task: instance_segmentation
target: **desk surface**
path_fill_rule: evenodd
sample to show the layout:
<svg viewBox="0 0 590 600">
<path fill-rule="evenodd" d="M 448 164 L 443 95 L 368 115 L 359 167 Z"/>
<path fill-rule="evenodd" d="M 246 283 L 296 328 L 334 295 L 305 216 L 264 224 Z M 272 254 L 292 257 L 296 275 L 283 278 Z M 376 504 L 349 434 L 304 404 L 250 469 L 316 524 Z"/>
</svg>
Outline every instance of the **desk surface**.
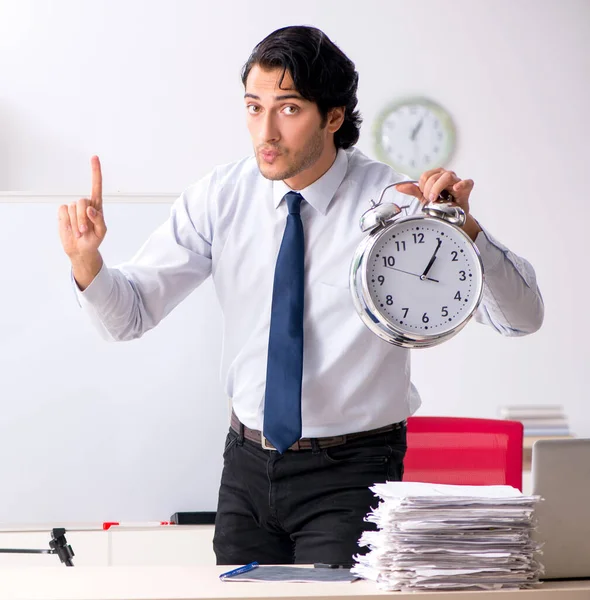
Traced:
<svg viewBox="0 0 590 600">
<path fill-rule="evenodd" d="M 590 600 L 590 581 L 548 582 L 533 590 L 489 592 L 443 592 L 401 593 L 381 592 L 372 582 L 360 581 L 352 583 L 275 583 L 221 582 L 217 576 L 228 567 L 61 567 L 53 567 L 0 569 L 0 598 L 39 600 L 188 600 L 227 600 L 239 598 L 246 600 L 268 599 L 293 600 L 301 598 L 322 600 L 335 598 L 354 597 L 359 599 L 419 600 L 424 597 L 436 595 L 443 600 L 526 600 L 537 594 L 538 600 Z"/>
</svg>

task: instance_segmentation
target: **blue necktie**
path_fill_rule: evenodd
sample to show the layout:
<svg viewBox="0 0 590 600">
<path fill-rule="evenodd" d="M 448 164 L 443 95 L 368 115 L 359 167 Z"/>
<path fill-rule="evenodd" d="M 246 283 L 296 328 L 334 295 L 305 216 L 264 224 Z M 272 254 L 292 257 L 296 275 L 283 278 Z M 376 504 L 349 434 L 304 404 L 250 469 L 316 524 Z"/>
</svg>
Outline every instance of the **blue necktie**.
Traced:
<svg viewBox="0 0 590 600">
<path fill-rule="evenodd" d="M 263 434 L 279 452 L 283 452 L 300 439 L 302 430 L 301 411 L 301 396 L 303 357 L 304 267 L 304 236 L 300 213 L 300 205 L 303 198 L 299 193 L 291 191 L 285 195 L 289 213 L 275 268 L 270 327 L 264 412 Z"/>
</svg>

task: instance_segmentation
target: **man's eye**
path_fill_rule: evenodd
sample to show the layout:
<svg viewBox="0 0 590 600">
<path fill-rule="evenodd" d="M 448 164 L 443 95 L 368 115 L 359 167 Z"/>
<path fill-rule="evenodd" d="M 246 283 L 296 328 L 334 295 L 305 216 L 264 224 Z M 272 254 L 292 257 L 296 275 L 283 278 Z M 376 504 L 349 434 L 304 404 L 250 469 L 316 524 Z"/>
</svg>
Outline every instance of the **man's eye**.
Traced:
<svg viewBox="0 0 590 600">
<path fill-rule="evenodd" d="M 250 114 L 257 114 L 259 111 L 260 109 L 261 108 L 255 105 L 249 105 L 248 104 L 247 109 Z"/>
<path fill-rule="evenodd" d="M 299 107 L 295 106 L 286 106 L 284 109 L 285 113 L 289 115 L 291 115 L 295 114 L 299 111 Z"/>
</svg>

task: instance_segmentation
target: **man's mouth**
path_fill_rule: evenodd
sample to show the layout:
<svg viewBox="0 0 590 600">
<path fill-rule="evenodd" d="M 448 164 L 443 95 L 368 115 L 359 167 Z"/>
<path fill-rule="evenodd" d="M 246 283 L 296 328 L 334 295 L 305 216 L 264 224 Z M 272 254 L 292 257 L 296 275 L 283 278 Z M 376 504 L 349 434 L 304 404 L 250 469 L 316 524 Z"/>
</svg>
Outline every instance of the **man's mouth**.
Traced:
<svg viewBox="0 0 590 600">
<path fill-rule="evenodd" d="M 259 153 L 263 160 L 271 165 L 279 155 L 280 154 L 278 151 L 272 150 L 261 150 Z"/>
</svg>

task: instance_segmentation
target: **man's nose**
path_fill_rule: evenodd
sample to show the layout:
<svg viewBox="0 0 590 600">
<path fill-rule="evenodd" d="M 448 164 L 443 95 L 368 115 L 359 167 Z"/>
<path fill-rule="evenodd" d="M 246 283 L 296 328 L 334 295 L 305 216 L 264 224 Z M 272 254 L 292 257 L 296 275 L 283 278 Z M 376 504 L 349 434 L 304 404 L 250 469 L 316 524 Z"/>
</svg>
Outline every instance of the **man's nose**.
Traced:
<svg viewBox="0 0 590 600">
<path fill-rule="evenodd" d="M 260 138 L 260 142 L 265 143 L 272 143 L 277 142 L 280 138 L 280 134 L 276 120 L 276 118 L 272 113 L 267 113 L 262 117 L 262 121 L 261 128 L 259 134 Z"/>
</svg>

